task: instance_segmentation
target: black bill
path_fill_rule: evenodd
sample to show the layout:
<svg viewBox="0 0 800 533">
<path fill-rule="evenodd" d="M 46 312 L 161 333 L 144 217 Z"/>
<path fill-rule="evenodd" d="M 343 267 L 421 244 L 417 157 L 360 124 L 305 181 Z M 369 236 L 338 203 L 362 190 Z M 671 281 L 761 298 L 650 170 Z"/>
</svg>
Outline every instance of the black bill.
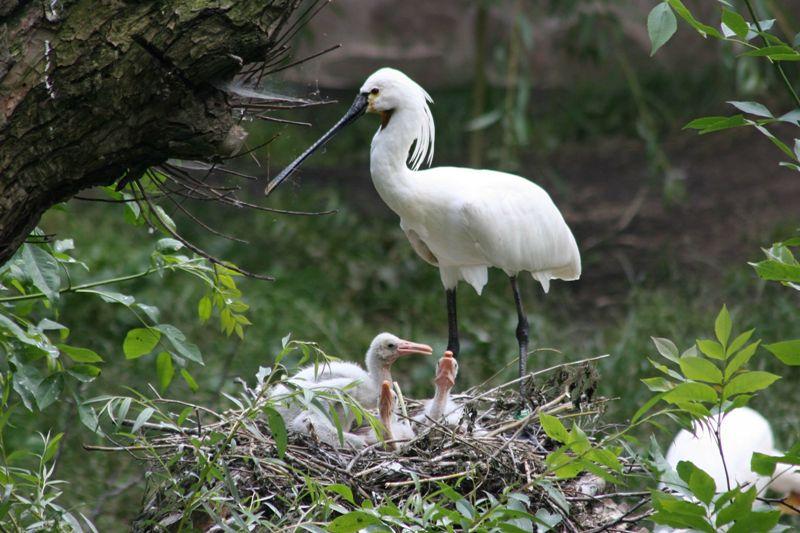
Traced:
<svg viewBox="0 0 800 533">
<path fill-rule="evenodd" d="M 326 133 L 291 163 L 280 173 L 269 182 L 265 190 L 265 195 L 268 195 L 292 174 L 311 154 L 324 145 L 342 129 L 364 114 L 368 104 L 367 94 L 358 94 L 352 105 L 345 115 Z"/>
</svg>

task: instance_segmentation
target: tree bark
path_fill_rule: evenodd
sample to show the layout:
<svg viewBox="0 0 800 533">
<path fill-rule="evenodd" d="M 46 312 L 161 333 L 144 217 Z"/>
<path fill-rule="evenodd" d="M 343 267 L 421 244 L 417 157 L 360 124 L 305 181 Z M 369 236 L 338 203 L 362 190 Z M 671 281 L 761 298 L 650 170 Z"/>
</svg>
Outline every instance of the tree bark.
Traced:
<svg viewBox="0 0 800 533">
<path fill-rule="evenodd" d="M 169 158 L 202 159 L 226 153 L 227 139 L 237 122 L 220 84 L 230 81 L 244 64 L 262 61 L 274 46 L 281 28 L 297 6 L 297 0 L 0 0 L 0 265 L 10 258 L 39 220 L 45 210 L 88 187 L 113 183 L 127 173 L 133 176 Z"/>
</svg>

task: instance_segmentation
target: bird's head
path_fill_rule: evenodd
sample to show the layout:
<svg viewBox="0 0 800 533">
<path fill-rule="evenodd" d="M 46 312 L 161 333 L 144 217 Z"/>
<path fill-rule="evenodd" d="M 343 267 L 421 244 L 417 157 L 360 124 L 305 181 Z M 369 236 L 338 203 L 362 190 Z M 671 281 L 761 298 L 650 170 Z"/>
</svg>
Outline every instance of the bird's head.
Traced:
<svg viewBox="0 0 800 533">
<path fill-rule="evenodd" d="M 367 78 L 358 93 L 366 97 L 367 103 L 366 112 L 383 114 L 390 113 L 403 108 L 417 109 L 431 101 L 430 97 L 424 89 L 405 74 L 395 69 L 389 68 L 381 68 Z"/>
<path fill-rule="evenodd" d="M 381 333 L 374 338 L 367 353 L 367 366 L 371 367 L 376 364 L 382 367 L 387 367 L 394 363 L 397 359 L 403 356 L 414 354 L 428 355 L 432 354 L 432 348 L 428 345 L 414 342 L 402 339 L 390 333 Z"/>
<path fill-rule="evenodd" d="M 292 162 L 268 184 L 264 195 L 268 195 L 301 165 L 306 158 L 323 146 L 341 130 L 367 112 L 381 114 L 381 129 L 386 128 L 395 114 L 406 110 L 409 120 L 403 121 L 407 128 L 404 134 L 414 143 L 408 162 L 412 169 L 418 170 L 423 163 L 431 164 L 435 135 L 435 130 L 432 116 L 428 103 L 433 101 L 424 89 L 405 74 L 395 69 L 381 68 L 368 77 L 360 89 L 351 107 L 333 127 Z"/>
<path fill-rule="evenodd" d="M 434 382 L 438 388 L 449 391 L 455 384 L 455 382 L 458 372 L 458 364 L 451 351 L 446 351 L 438 363 L 436 375 Z"/>
</svg>

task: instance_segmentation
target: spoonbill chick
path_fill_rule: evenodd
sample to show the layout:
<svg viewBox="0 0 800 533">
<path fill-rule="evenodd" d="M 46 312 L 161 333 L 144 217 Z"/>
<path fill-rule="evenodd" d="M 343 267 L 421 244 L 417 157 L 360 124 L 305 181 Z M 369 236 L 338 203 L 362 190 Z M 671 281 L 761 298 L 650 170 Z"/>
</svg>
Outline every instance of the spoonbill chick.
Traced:
<svg viewBox="0 0 800 533">
<path fill-rule="evenodd" d="M 373 407 L 379 395 L 381 384 L 385 379 L 391 381 L 391 365 L 401 357 L 413 354 L 431 355 L 433 349 L 428 345 L 405 340 L 389 333 L 381 333 L 374 338 L 365 356 L 366 370 L 357 364 L 339 361 L 307 366 L 288 379 L 293 388 L 308 390 L 315 392 L 329 392 L 333 393 L 345 391 L 362 406 Z M 277 409 L 286 422 L 287 428 L 294 431 L 307 434 L 313 433 L 322 441 L 336 446 L 339 442 L 338 432 L 329 419 L 316 411 L 307 410 L 295 397 L 298 393 L 285 385 L 280 383 L 270 391 L 269 398 L 280 401 Z M 354 416 L 342 406 L 336 408 L 347 443 L 354 447 L 362 447 L 364 443 L 362 438 L 347 433 L 351 428 Z"/>
<path fill-rule="evenodd" d="M 408 422 L 404 420 L 398 420 L 396 411 L 397 409 L 397 396 L 392 387 L 392 383 L 387 380 L 382 383 L 379 401 L 379 412 L 380 418 L 383 428 L 383 440 L 386 444 L 387 449 L 392 450 L 397 450 L 399 442 L 414 439 L 415 433 Z"/>
<path fill-rule="evenodd" d="M 434 380 L 435 388 L 434 397 L 426 402 L 423 411 L 413 418 L 416 422 L 425 423 L 431 420 L 449 425 L 457 425 L 460 421 L 463 409 L 450 398 L 450 391 L 454 386 L 458 371 L 458 364 L 451 351 L 445 351 L 444 356 L 438 361 L 436 376 Z"/>
<path fill-rule="evenodd" d="M 772 430 L 768 421 L 756 411 L 750 408 L 742 407 L 733 410 L 723 416 L 721 427 L 720 440 L 725 459 L 724 466 L 720 455 L 715 435 L 718 424 L 717 417 L 713 416 L 693 425 L 693 432 L 684 429 L 678 433 L 669 448 L 666 459 L 672 468 L 677 468 L 679 461 L 688 461 L 704 471 L 714 479 L 717 494 L 737 486 L 755 485 L 760 496 L 767 487 L 786 496 L 786 503 L 794 507 L 800 502 L 800 474 L 797 467 L 778 463 L 774 474 L 771 478 L 754 473 L 751 468 L 751 459 L 754 452 L 775 456 L 784 455 L 775 449 Z M 788 508 L 781 506 L 785 512 Z"/>
<path fill-rule="evenodd" d="M 400 217 L 400 225 L 414 250 L 425 261 L 438 268 L 445 291 L 449 333 L 447 349 L 458 358 L 459 352 L 456 294 L 457 283 L 463 279 L 480 294 L 487 281 L 489 267 L 501 268 L 510 279 L 518 320 L 516 335 L 519 347 L 519 374 L 525 375 L 529 338 L 529 326 L 518 285 L 518 273 L 528 271 L 547 293 L 551 279 L 577 280 L 581 273 L 581 259 L 575 239 L 560 212 L 544 189 L 523 177 L 497 171 L 447 167 L 419 170 L 423 163 L 430 164 L 433 156 L 435 128 L 428 102 L 433 102 L 426 91 L 402 72 L 389 68 L 382 68 L 368 77 L 349 110 L 333 127 L 269 183 L 265 195 L 282 183 L 301 163 L 342 129 L 366 112 L 380 115 L 380 125 L 371 142 L 370 169 L 373 183 L 382 200 Z"/>
<path fill-rule="evenodd" d="M 461 417 L 462 409 L 450 399 L 450 391 L 454 385 L 458 370 L 458 364 L 449 350 L 440 360 L 437 366 L 437 372 L 434 381 L 436 388 L 434 398 L 426 402 L 422 411 L 412 419 L 419 423 L 428 423 L 432 420 L 450 425 L 456 425 Z M 392 387 L 392 383 L 388 381 L 383 381 L 378 402 L 379 417 L 383 426 L 382 439 L 386 444 L 387 449 L 396 450 L 399 442 L 413 439 L 416 433 L 407 420 L 398 420 L 397 413 L 397 396 Z M 363 437 L 367 443 L 371 444 L 379 440 L 378 436 L 367 427 L 355 431 L 358 435 Z"/>
</svg>

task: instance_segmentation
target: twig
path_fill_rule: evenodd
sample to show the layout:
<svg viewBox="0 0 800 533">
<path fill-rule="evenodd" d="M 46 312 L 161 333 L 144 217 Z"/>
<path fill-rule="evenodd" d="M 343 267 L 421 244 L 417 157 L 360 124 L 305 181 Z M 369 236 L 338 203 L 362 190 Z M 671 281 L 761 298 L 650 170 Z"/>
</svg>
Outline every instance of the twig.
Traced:
<svg viewBox="0 0 800 533">
<path fill-rule="evenodd" d="M 426 483 L 446 480 L 465 476 L 470 474 L 472 470 L 468 469 L 463 471 L 451 474 L 420 479 L 395 482 L 388 482 L 384 484 L 387 487 L 397 487 L 409 485 L 415 485 L 418 483 Z"/>
</svg>

